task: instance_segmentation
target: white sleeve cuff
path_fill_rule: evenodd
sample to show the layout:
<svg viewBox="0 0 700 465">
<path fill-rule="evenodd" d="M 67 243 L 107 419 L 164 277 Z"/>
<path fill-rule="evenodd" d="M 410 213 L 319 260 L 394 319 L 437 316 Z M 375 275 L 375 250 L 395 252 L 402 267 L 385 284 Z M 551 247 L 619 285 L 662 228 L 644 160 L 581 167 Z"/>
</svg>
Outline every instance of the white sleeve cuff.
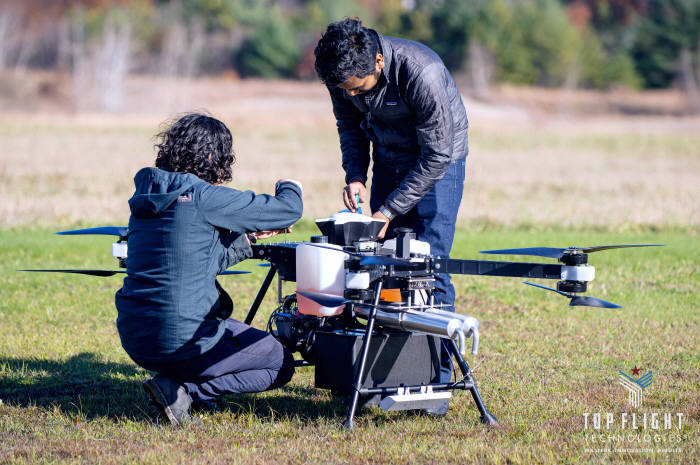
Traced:
<svg viewBox="0 0 700 465">
<path fill-rule="evenodd" d="M 291 183 L 297 186 L 302 193 L 303 193 L 303 188 L 301 183 L 297 181 L 291 180 L 286 180 L 282 182 L 285 183 Z M 281 183 L 278 181 L 275 186 L 275 193 L 278 190 Z"/>
</svg>

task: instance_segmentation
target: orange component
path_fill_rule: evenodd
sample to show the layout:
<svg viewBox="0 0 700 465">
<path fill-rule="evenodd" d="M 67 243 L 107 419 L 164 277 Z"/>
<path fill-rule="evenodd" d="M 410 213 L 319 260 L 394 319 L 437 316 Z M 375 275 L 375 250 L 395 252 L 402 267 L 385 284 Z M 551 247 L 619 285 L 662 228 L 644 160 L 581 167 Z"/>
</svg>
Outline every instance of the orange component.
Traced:
<svg viewBox="0 0 700 465">
<path fill-rule="evenodd" d="M 401 291 L 397 288 L 393 289 L 383 289 L 380 294 L 380 299 L 387 302 L 402 302 Z"/>
</svg>

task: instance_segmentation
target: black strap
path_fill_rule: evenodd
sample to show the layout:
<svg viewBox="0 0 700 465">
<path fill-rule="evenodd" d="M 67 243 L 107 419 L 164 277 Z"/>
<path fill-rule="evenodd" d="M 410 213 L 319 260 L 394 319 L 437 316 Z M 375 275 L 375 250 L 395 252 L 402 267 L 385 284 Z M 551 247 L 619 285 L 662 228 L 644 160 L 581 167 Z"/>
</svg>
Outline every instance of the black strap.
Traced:
<svg viewBox="0 0 700 465">
<path fill-rule="evenodd" d="M 217 290 L 219 294 L 219 299 L 217 300 L 218 308 L 218 313 L 217 317 L 224 320 L 229 318 L 232 314 L 234 307 L 233 301 L 227 292 L 223 288 L 217 280 L 215 280 L 215 285 Z"/>
</svg>

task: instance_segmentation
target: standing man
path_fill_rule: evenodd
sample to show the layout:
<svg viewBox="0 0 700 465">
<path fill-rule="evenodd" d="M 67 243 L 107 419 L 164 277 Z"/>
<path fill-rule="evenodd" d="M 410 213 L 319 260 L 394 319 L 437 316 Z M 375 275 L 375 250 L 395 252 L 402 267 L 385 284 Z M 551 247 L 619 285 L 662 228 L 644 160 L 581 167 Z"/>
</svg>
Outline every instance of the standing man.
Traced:
<svg viewBox="0 0 700 465">
<path fill-rule="evenodd" d="M 385 36 L 364 27 L 359 19 L 348 18 L 342 21 L 330 24 L 315 48 L 315 68 L 320 78 L 329 89 L 338 128 L 346 186 L 343 191 L 344 204 L 353 212 L 357 207 L 355 195 L 362 204 L 367 198 L 366 184 L 372 144 L 373 171 L 370 204 L 374 218 L 387 222 L 379 237 L 393 238 L 393 229 L 401 226 L 413 228 L 418 239 L 430 243 L 432 255 L 448 257 L 452 246 L 458 209 L 461 201 L 465 174 L 465 159 L 467 155 L 467 115 L 455 82 L 437 54 L 423 44 L 408 40 Z M 437 274 L 435 298 L 454 312 L 454 289 L 448 274 Z M 450 353 L 443 346 L 441 382 L 448 382 L 451 375 Z M 446 405 L 439 411 L 429 413 L 444 414 L 448 410 Z"/>
</svg>

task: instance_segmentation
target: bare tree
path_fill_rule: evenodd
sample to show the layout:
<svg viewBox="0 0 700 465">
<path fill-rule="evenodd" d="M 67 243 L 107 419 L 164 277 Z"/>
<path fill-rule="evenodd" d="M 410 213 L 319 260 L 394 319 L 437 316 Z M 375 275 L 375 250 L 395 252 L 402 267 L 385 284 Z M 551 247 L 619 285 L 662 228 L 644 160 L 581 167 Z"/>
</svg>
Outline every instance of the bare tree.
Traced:
<svg viewBox="0 0 700 465">
<path fill-rule="evenodd" d="M 206 40 L 206 36 L 201 19 L 196 18 L 187 23 L 183 21 L 178 11 L 174 10 L 170 13 L 165 25 L 159 62 L 160 74 L 169 77 L 190 77 L 196 74 L 199 70 L 200 59 Z"/>
<path fill-rule="evenodd" d="M 194 20 L 189 23 L 183 22 L 181 10 L 176 3 L 167 14 L 166 21 L 159 62 L 159 74 L 170 79 L 170 83 L 164 87 L 165 94 L 164 98 L 169 108 L 177 107 L 181 105 L 186 105 L 189 98 L 189 86 L 191 78 L 199 71 L 200 60 L 206 41 L 206 35 L 201 20 Z"/>
<path fill-rule="evenodd" d="M 125 22 L 119 24 L 110 18 L 105 24 L 101 41 L 97 46 L 95 53 L 95 87 L 99 103 L 102 109 L 109 111 L 119 111 L 123 105 L 124 79 L 128 71 L 130 55 L 131 27 L 129 23 Z"/>
<path fill-rule="evenodd" d="M 57 48 L 56 71 L 63 72 L 69 69 L 71 58 L 71 25 L 69 20 L 65 15 L 58 20 L 57 27 L 57 42 L 56 46 Z"/>
<path fill-rule="evenodd" d="M 16 7 L 9 5 L 0 6 L 0 71 L 11 67 L 14 56 L 16 53 L 17 42 L 21 36 L 21 25 L 23 17 L 23 12 L 19 10 Z"/>
<path fill-rule="evenodd" d="M 563 85 L 563 94 L 558 101 L 558 112 L 563 115 L 569 113 L 571 108 L 571 98 L 578 87 L 579 86 L 581 70 L 581 58 L 580 56 L 572 62 L 567 72 Z"/>
<path fill-rule="evenodd" d="M 73 92 L 75 105 L 78 110 L 82 109 L 86 106 L 87 100 L 89 81 L 90 81 L 88 63 L 89 59 L 87 55 L 85 40 L 85 26 L 82 12 L 80 9 L 75 15 L 72 20 L 70 31 L 69 45 L 72 65 L 72 70 Z"/>
<path fill-rule="evenodd" d="M 689 49 L 683 48 L 680 54 L 680 74 L 683 88 L 688 98 L 688 101 L 691 111 L 696 114 L 700 114 L 700 94 L 693 64 L 692 55 Z"/>
<path fill-rule="evenodd" d="M 469 41 L 469 66 L 472 83 L 476 97 L 484 99 L 488 97 L 489 89 L 494 67 L 494 60 L 492 55 L 487 49 L 478 39 L 475 38 Z"/>
<path fill-rule="evenodd" d="M 21 36 L 18 42 L 17 49 L 17 54 L 14 66 L 16 72 L 21 73 L 26 70 L 27 64 L 33 53 L 39 38 L 39 33 L 33 28 L 28 28 Z"/>
</svg>

